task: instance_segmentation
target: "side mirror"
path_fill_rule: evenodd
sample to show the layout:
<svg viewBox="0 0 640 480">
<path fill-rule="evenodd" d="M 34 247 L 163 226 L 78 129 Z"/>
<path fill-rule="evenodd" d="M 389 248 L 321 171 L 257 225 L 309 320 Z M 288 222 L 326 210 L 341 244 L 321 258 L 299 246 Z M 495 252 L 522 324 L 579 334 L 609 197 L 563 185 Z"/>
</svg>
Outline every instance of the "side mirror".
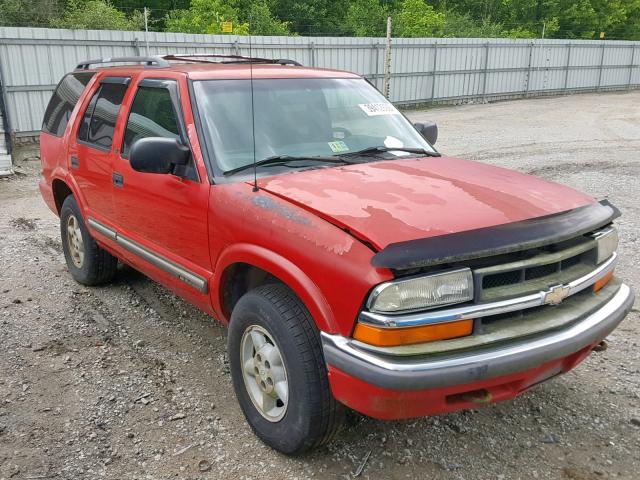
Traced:
<svg viewBox="0 0 640 480">
<path fill-rule="evenodd" d="M 149 137 L 142 138 L 134 142 L 130 149 L 129 156 L 130 165 L 135 170 L 141 172 L 164 174 L 172 173 L 175 166 L 187 165 L 190 157 L 190 152 L 189 148 L 182 144 L 180 139 L 160 137 Z"/>
<path fill-rule="evenodd" d="M 430 144 L 434 145 L 436 143 L 438 136 L 438 128 L 435 122 L 423 122 L 421 123 L 415 123 L 414 126 Z"/>
</svg>

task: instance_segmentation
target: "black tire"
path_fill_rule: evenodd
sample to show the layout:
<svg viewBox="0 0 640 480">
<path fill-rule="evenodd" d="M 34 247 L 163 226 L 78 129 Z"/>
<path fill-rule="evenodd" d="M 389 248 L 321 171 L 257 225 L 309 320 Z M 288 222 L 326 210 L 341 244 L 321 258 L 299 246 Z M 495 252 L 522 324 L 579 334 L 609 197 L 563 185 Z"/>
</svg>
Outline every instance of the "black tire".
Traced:
<svg viewBox="0 0 640 480">
<path fill-rule="evenodd" d="M 283 284 L 268 284 L 249 291 L 239 300 L 232 312 L 228 337 L 229 360 L 235 392 L 246 419 L 256 435 L 269 446 L 285 454 L 298 454 L 330 442 L 339 431 L 345 417 L 345 408 L 335 400 L 331 393 L 318 330 L 306 308 L 294 293 Z M 285 366 L 288 383 L 289 399 L 286 411 L 281 419 L 275 422 L 267 420 L 254 405 L 245 386 L 241 362 L 241 343 L 245 330 L 254 325 L 262 327 L 273 337 L 280 351 Z"/>
<path fill-rule="evenodd" d="M 89 286 L 106 283 L 112 280 L 116 272 L 118 260 L 99 246 L 89 233 L 79 207 L 74 197 L 69 194 L 64 201 L 60 213 L 61 240 L 68 269 L 72 276 L 78 283 Z M 79 266 L 73 261 L 68 233 L 68 223 L 71 216 L 75 217 L 82 239 L 84 250 L 84 257 Z"/>
</svg>

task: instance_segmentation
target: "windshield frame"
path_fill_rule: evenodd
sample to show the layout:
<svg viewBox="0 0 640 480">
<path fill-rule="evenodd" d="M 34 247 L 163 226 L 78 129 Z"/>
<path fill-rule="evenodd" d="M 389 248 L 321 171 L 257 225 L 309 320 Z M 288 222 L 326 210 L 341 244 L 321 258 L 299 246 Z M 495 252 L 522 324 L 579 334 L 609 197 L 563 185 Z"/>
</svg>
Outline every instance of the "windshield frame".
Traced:
<svg viewBox="0 0 640 480">
<path fill-rule="evenodd" d="M 230 79 L 226 78 L 214 78 L 212 79 L 188 79 L 189 100 L 192 111 L 196 132 L 199 142 L 201 152 L 211 184 L 222 184 L 253 180 L 255 171 L 251 168 L 232 174 L 226 174 L 216 159 L 210 136 L 205 133 L 195 93 L 194 85 L 198 82 L 209 82 L 234 80 L 247 82 L 247 78 Z M 327 164 L 311 162 L 310 165 L 293 168 L 284 166 L 271 166 L 267 169 L 258 167 L 256 178 L 268 177 L 320 168 L 333 168 L 345 166 L 346 164 L 333 163 Z M 356 79 L 352 77 L 336 76 L 334 77 L 322 77 L 323 80 L 360 80 L 365 82 L 379 93 L 383 94 L 369 80 L 362 76 Z M 401 160 L 407 158 L 415 158 L 410 155 L 405 157 L 385 158 L 382 153 L 379 157 L 363 157 L 362 163 L 368 163 L 378 161 Z M 435 154 L 439 154 L 438 150 L 427 140 L 421 134 L 407 116 L 398 109 L 401 116 L 425 141 Z M 280 78 L 267 78 L 263 80 L 280 80 Z"/>
</svg>

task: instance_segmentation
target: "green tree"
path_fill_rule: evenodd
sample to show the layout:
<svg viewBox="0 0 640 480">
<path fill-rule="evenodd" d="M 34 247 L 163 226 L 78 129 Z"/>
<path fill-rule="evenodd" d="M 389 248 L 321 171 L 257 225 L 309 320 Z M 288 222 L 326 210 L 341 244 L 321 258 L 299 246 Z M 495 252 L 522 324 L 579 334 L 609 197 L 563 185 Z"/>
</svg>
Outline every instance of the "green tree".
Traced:
<svg viewBox="0 0 640 480">
<path fill-rule="evenodd" d="M 443 37 L 487 38 L 495 38 L 503 36 L 503 28 L 501 24 L 492 22 L 488 20 L 476 21 L 468 14 L 460 14 L 454 11 L 447 11 L 445 14 L 445 22 L 442 33 Z"/>
<path fill-rule="evenodd" d="M 436 12 L 432 6 L 428 4 L 423 0 L 403 0 L 400 9 L 395 16 L 395 23 L 394 32 L 398 35 L 404 37 L 429 37 L 440 36 L 445 25 L 445 14 L 440 12 Z"/>
<path fill-rule="evenodd" d="M 0 0 L 0 26 L 26 26 L 45 27 L 49 26 L 52 19 L 58 17 L 63 8 L 63 0 Z"/>
<path fill-rule="evenodd" d="M 52 25 L 58 28 L 79 29 L 97 29 L 120 30 L 139 30 L 143 28 L 142 16 L 139 12 L 135 13 L 129 17 L 124 13 L 116 8 L 107 0 L 91 0 L 84 2 L 77 0 L 69 0 L 62 18 L 52 20 Z"/>
<path fill-rule="evenodd" d="M 184 10 L 174 10 L 170 12 L 165 19 L 166 30 L 170 32 L 222 34 L 222 23 L 227 22 L 232 22 L 233 26 L 233 34 L 238 35 L 246 35 L 249 31 L 249 24 L 239 22 L 237 10 L 231 2 L 219 0 L 192 0 L 190 9 Z"/>
<path fill-rule="evenodd" d="M 249 32 L 253 35 L 262 35 L 283 36 L 292 35 L 290 28 L 290 22 L 284 22 L 274 17 L 266 1 L 265 0 L 253 2 L 249 8 L 248 15 L 245 20 L 249 25 Z"/>
<path fill-rule="evenodd" d="M 347 31 L 356 36 L 368 36 L 372 37 L 379 36 L 384 36 L 386 33 L 386 21 L 388 14 L 387 8 L 380 3 L 379 0 L 355 0 L 350 3 L 344 23 Z"/>
</svg>

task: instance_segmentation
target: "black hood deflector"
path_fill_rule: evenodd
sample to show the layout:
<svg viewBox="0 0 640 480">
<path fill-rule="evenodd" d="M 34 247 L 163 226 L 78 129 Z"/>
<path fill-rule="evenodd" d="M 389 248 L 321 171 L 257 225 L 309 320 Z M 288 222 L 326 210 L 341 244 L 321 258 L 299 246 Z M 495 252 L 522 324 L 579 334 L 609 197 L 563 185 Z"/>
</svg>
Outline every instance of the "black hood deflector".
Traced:
<svg viewBox="0 0 640 480">
<path fill-rule="evenodd" d="M 621 215 L 619 210 L 606 200 L 563 212 L 522 221 L 432 237 L 390 244 L 373 257 L 372 262 L 373 267 L 400 270 L 424 267 L 510 253 L 560 242 L 588 233 L 608 224 Z"/>
</svg>

